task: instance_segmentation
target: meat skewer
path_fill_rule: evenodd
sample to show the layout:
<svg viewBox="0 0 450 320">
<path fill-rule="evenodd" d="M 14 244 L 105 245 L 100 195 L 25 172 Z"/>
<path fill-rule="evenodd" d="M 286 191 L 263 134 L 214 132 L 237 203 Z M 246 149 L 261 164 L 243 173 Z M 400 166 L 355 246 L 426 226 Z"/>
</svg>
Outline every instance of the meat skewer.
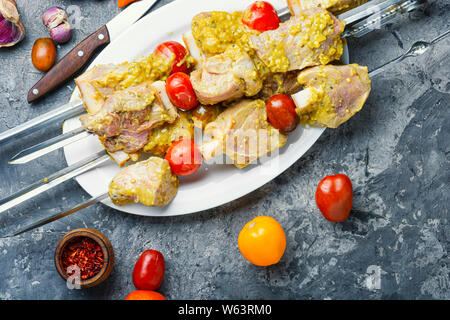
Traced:
<svg viewBox="0 0 450 320">
<path fill-rule="evenodd" d="M 370 92 L 370 79 L 368 75 L 367 67 L 362 67 L 355 64 L 339 66 L 329 65 L 312 67 L 301 71 L 298 77 L 298 82 L 304 87 L 301 91 L 290 96 L 296 105 L 296 112 L 300 121 L 304 125 L 335 128 L 346 121 L 362 108 Z M 259 99 L 253 100 L 245 99 L 230 106 L 213 121 L 206 126 L 204 132 L 213 139 L 200 144 L 200 149 L 203 159 L 207 161 L 218 155 L 225 153 L 237 168 L 242 168 L 264 156 L 282 147 L 287 141 L 288 136 L 276 129 L 267 121 L 266 104 L 264 100 Z"/>
<path fill-rule="evenodd" d="M 245 99 L 228 107 L 225 111 L 220 114 L 216 120 L 208 124 L 205 129 L 205 134 L 212 137 L 212 140 L 202 143 L 200 149 L 203 159 L 207 161 L 224 152 L 228 155 L 236 167 L 241 168 L 246 166 L 250 163 L 282 147 L 287 141 L 287 135 L 282 134 L 267 121 L 266 106 L 265 102 L 260 99 L 253 100 L 249 99 Z"/>
<path fill-rule="evenodd" d="M 260 33 L 249 29 L 240 21 L 240 16 L 235 13 L 217 12 L 211 12 L 201 13 L 194 17 L 192 24 L 192 36 L 194 40 L 189 41 L 186 34 L 184 40 L 191 52 L 196 46 L 200 54 L 201 68 L 191 72 L 191 80 L 193 88 L 200 103 L 210 105 L 236 100 L 244 96 L 251 97 L 255 95 L 262 89 L 264 80 L 272 74 L 304 69 L 305 67 L 328 63 L 335 60 L 339 60 L 343 52 L 343 42 L 339 35 L 343 32 L 345 24 L 326 10 L 318 8 L 313 8 L 302 11 L 285 22 L 280 24 L 278 28 Z M 231 32 L 224 34 L 222 24 L 226 20 L 226 27 L 231 28 Z"/>
<path fill-rule="evenodd" d="M 261 82 L 248 81 L 252 86 L 247 85 L 242 89 L 240 80 L 235 77 L 236 72 L 229 73 L 225 73 L 224 77 L 218 77 L 209 78 L 207 72 L 204 79 L 206 84 L 201 91 L 206 94 L 206 96 L 201 92 L 197 91 L 200 101 L 209 104 L 222 100 L 226 97 L 235 99 L 241 97 L 245 92 L 248 97 L 260 90 L 262 86 Z M 12 164 L 21 164 L 26 163 L 50 152 L 86 137 L 88 135 L 79 129 L 75 129 L 75 131 L 61 135 L 51 139 L 51 142 L 46 141 L 22 151 L 13 157 L 10 162 Z M 368 3 L 349 11 L 345 13 L 347 19 L 351 20 L 353 16 L 350 12 L 354 11 L 356 16 L 360 16 L 363 13 L 370 13 L 381 5 L 386 6 L 390 4 L 399 2 L 399 0 L 390 0 L 379 3 L 379 0 L 374 0 L 375 4 L 371 7 Z M 116 72 L 120 73 L 126 66 L 122 65 L 116 66 L 112 65 L 96 67 L 78 79 L 77 83 L 82 90 L 85 86 L 89 86 L 89 82 L 83 80 L 97 74 L 101 74 L 103 69 L 117 69 Z M 91 101 L 88 96 L 82 97 L 86 102 L 88 110 L 95 111 L 101 109 L 101 101 Z M 213 95 L 208 94 L 214 86 L 210 84 L 216 80 L 222 88 L 224 83 L 230 83 L 229 89 L 225 88 L 222 92 L 226 95 L 221 98 L 221 94 L 212 89 Z M 199 81 L 199 72 L 194 71 L 191 78 L 193 84 L 200 83 L 197 85 L 202 86 Z M 118 156 L 118 163 L 122 163 L 130 157 L 125 153 L 121 152 Z M 216 63 L 211 62 L 206 65 L 221 65 L 223 61 L 214 56 L 215 60 L 219 59 Z M 256 45 L 260 47 L 264 51 L 264 41 L 257 41 Z M 190 45 L 189 49 L 194 51 L 195 46 Z M 245 57 L 240 59 L 245 66 Z M 244 67 L 243 71 L 238 70 L 237 72 L 246 73 Z M 306 65 L 302 64 L 296 67 L 301 68 Z M 294 62 L 299 60 L 292 56 Z M 285 25 L 288 29 L 290 25 Z M 252 63 L 247 61 L 247 65 Z M 232 81 L 237 81 L 234 85 Z M 223 64 L 220 68 L 223 70 Z M 233 93 L 229 94 L 231 89 Z M 232 77 L 227 81 L 226 79 Z M 112 155 L 115 159 L 115 155 Z"/>
<path fill-rule="evenodd" d="M 378 74 L 387 67 L 400 62 L 409 57 L 416 57 L 426 52 L 431 47 L 448 36 L 450 35 L 450 30 L 448 30 L 429 42 L 419 41 L 413 44 L 410 49 L 403 54 L 376 68 L 369 72 L 369 76 L 372 77 Z M 108 194 L 104 194 L 91 199 L 85 203 L 79 205 L 72 209 L 64 213 L 55 215 L 51 217 L 43 219 L 26 227 L 19 230 L 10 236 L 19 234 L 30 230 L 61 218 L 67 215 L 83 209 L 90 205 L 101 201 L 107 198 Z M 27 200 L 39 194 L 37 190 L 30 187 L 8 197 L 8 201 L 0 201 L 0 213 L 1 213 L 14 206 L 19 204 L 25 200 L 17 201 L 17 197 L 24 194 L 24 190 L 30 192 L 37 191 L 27 198 Z M 65 176 L 59 183 L 69 180 L 71 176 Z M 69 167 L 62 171 L 66 171 L 71 172 L 73 168 Z M 101 154 L 92 156 L 91 158 L 99 157 L 103 158 Z M 62 176 L 58 172 L 55 176 Z M 83 161 L 85 166 L 88 162 L 87 161 Z M 106 152 L 102 151 L 104 156 L 106 156 Z"/>
</svg>

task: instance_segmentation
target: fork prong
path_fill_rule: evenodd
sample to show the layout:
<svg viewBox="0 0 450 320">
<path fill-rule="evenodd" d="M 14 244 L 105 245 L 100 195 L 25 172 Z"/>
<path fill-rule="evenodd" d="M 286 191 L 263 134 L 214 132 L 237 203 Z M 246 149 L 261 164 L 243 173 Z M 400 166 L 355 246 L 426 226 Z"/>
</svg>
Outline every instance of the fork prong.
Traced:
<svg viewBox="0 0 450 320">
<path fill-rule="evenodd" d="M 409 12 L 422 6 L 426 3 L 422 0 L 408 0 L 400 3 L 389 6 L 380 11 L 375 13 L 370 16 L 347 29 L 342 35 L 342 37 L 360 37 L 390 22 L 394 19 L 405 12 Z"/>
</svg>

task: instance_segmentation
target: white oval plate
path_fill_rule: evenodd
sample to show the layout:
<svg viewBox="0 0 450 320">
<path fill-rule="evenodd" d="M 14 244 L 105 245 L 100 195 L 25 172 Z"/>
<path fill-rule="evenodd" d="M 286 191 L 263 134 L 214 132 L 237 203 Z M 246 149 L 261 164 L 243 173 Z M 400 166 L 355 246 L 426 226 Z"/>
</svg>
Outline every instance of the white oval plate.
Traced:
<svg viewBox="0 0 450 320">
<path fill-rule="evenodd" d="M 294 163 L 313 145 L 323 132 L 324 128 L 315 128 L 303 129 L 299 126 L 296 131 L 290 134 L 288 142 L 280 151 L 279 155 L 270 159 L 262 165 L 250 165 L 244 169 L 237 169 L 232 164 L 214 165 L 202 165 L 201 169 L 194 175 L 190 177 L 181 177 L 179 190 L 175 198 L 168 206 L 161 208 L 149 207 L 139 204 L 132 204 L 124 206 L 115 206 L 110 200 L 106 200 L 102 203 L 118 210 L 133 214 L 147 216 L 170 216 L 194 213 L 216 207 L 242 197 L 270 181 L 287 169 Z M 159 43 L 170 40 L 182 42 L 182 34 L 189 30 L 193 16 L 203 11 L 210 11 L 214 10 L 231 12 L 244 9 L 255 0 L 178 0 L 162 7 L 147 15 L 125 32 L 115 41 L 106 47 L 93 62 L 91 66 L 108 63 L 120 63 L 126 61 L 131 61 L 140 56 L 150 54 Z M 106 192 L 110 181 L 121 169 L 112 161 L 107 164 L 94 169 L 76 178 L 81 187 L 93 197 Z M 103 149 L 97 138 L 93 136 L 64 147 L 67 164 L 71 165 Z M 77 128 L 81 125 L 77 117 L 64 121 L 63 132 Z M 285 0 L 270 0 L 277 10 L 283 8 L 286 4 Z M 76 88 L 72 96 L 71 101 L 78 99 L 79 92 Z M 343 61 L 348 64 L 348 53 L 345 49 Z"/>
</svg>

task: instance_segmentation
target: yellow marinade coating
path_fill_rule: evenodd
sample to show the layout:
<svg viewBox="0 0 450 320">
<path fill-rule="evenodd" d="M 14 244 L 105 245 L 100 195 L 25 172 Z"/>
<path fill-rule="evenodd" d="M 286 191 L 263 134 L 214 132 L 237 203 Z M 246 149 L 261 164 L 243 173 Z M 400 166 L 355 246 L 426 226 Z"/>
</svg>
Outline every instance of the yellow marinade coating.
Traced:
<svg viewBox="0 0 450 320">
<path fill-rule="evenodd" d="M 327 123 L 331 121 L 335 116 L 334 106 L 333 105 L 330 97 L 325 91 L 325 85 L 322 85 L 322 89 L 310 88 L 311 92 L 311 98 L 310 103 L 307 108 L 303 108 L 300 113 L 297 108 L 296 110 L 299 117 L 299 121 L 302 126 L 309 125 L 313 126 L 319 123 Z"/>
<path fill-rule="evenodd" d="M 158 156 L 163 157 L 173 142 L 184 138 L 187 139 L 194 139 L 194 124 L 190 122 L 190 114 L 187 112 L 183 112 L 179 111 L 179 117 L 172 123 L 165 123 L 160 126 L 153 128 L 149 135 L 147 144 L 144 146 L 143 151 Z"/>
<path fill-rule="evenodd" d="M 271 39 L 270 44 L 271 50 L 265 62 L 265 63 L 271 72 L 286 72 L 289 70 L 290 62 L 286 54 L 285 46 L 283 42 L 276 39 Z"/>
<path fill-rule="evenodd" d="M 197 45 L 204 54 L 211 56 L 224 53 L 230 45 L 236 44 L 247 52 L 251 50 L 249 46 L 249 36 L 252 34 L 256 34 L 259 32 L 248 29 L 241 21 L 243 14 L 242 12 L 238 11 L 231 13 L 219 11 L 212 11 L 194 16 L 191 27 L 193 36 L 195 38 Z"/>
<path fill-rule="evenodd" d="M 321 43 L 325 41 L 329 35 L 333 34 L 333 21 L 330 14 L 326 11 L 322 11 L 314 14 L 306 14 L 303 12 L 296 16 L 300 18 L 299 23 L 294 24 L 289 28 L 289 32 L 292 36 L 302 32 L 303 36 L 299 43 L 300 47 L 305 45 L 312 49 L 316 49 L 320 47 Z"/>
<path fill-rule="evenodd" d="M 306 46 L 312 49 L 319 49 L 322 44 L 328 39 L 326 38 L 335 32 L 334 26 L 334 22 L 328 11 L 323 11 L 312 14 L 306 14 L 303 12 L 298 15 L 299 19 L 296 24 L 292 25 L 289 29 L 289 34 L 293 36 L 299 33 L 302 33 L 301 41 L 296 45 L 300 48 Z M 338 36 L 330 46 L 328 53 L 321 53 L 319 56 L 319 60 L 321 64 L 326 64 L 331 61 L 340 59 L 343 53 L 343 42 Z"/>
<path fill-rule="evenodd" d="M 142 57 L 132 62 L 125 62 L 119 65 L 122 66 L 127 66 L 126 72 L 109 72 L 94 80 L 98 87 L 104 87 L 125 89 L 126 88 L 137 85 L 145 81 L 153 82 L 159 80 L 165 80 L 168 76 L 170 72 L 173 59 L 171 60 L 159 55 L 151 54 L 145 57 Z"/>
<path fill-rule="evenodd" d="M 113 105 L 114 109 L 114 112 L 135 112 L 145 110 L 148 106 L 152 104 L 156 97 L 154 91 L 152 90 L 145 91 L 141 90 L 126 90 L 128 91 L 122 90 L 124 91 L 119 91 L 124 94 L 117 94 Z"/>
<path fill-rule="evenodd" d="M 348 10 L 349 9 L 356 7 L 368 1 L 366 0 L 320 0 L 321 7 L 327 9 L 335 14 L 339 14 L 344 12 Z"/>
<path fill-rule="evenodd" d="M 123 89 L 140 84 L 144 82 L 152 82 L 160 80 L 166 80 L 169 75 L 173 65 L 174 55 L 170 58 L 160 54 L 155 54 L 153 53 L 146 56 L 143 56 L 131 62 L 124 62 L 118 66 L 123 66 L 126 68 L 116 68 L 121 71 L 117 72 L 113 71 L 107 73 L 103 76 L 95 79 L 93 82 L 97 84 L 100 87 L 107 87 L 117 89 Z M 179 64 L 186 62 L 188 67 L 189 68 L 196 64 L 196 60 L 187 53 L 185 57 Z"/>
<path fill-rule="evenodd" d="M 288 21 L 281 23 L 278 29 L 264 32 L 259 35 L 251 37 L 251 45 L 256 51 L 258 57 L 265 63 L 272 73 L 281 72 L 285 72 L 293 70 L 301 70 L 306 67 L 321 64 L 327 64 L 332 61 L 340 58 L 343 52 L 343 42 L 340 36 L 345 24 L 337 19 L 330 13 L 325 10 L 317 8 L 302 11 L 297 15 L 291 17 Z"/>
<path fill-rule="evenodd" d="M 333 89 L 334 85 L 338 87 L 340 80 L 329 77 L 325 72 L 316 73 L 315 82 L 318 86 L 310 88 L 311 92 L 311 98 L 309 106 L 300 112 L 296 111 L 299 117 L 300 124 L 305 125 L 314 125 L 318 123 L 329 123 L 335 116 L 334 106 L 331 98 L 327 92 Z M 306 76 L 305 78 L 302 73 L 297 77 L 299 84 L 303 85 L 307 83 Z"/>
</svg>

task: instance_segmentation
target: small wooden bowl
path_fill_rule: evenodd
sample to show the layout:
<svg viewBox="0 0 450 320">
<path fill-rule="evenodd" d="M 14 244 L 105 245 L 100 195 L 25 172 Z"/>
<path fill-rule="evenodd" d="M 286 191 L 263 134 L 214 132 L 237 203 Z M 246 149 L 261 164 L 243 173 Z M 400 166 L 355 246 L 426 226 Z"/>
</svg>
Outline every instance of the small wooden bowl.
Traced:
<svg viewBox="0 0 450 320">
<path fill-rule="evenodd" d="M 93 240 L 100 245 L 101 249 L 102 249 L 104 261 L 101 269 L 94 277 L 84 280 L 75 280 L 74 285 L 78 285 L 82 288 L 86 288 L 95 286 L 101 283 L 109 277 L 114 265 L 114 251 L 108 238 L 98 231 L 93 229 L 83 228 L 79 228 L 71 231 L 64 235 L 62 239 L 58 243 L 56 247 L 54 258 L 56 269 L 63 279 L 67 281 L 69 277 L 62 266 L 62 254 L 67 244 L 78 237 L 87 237 Z"/>
</svg>

